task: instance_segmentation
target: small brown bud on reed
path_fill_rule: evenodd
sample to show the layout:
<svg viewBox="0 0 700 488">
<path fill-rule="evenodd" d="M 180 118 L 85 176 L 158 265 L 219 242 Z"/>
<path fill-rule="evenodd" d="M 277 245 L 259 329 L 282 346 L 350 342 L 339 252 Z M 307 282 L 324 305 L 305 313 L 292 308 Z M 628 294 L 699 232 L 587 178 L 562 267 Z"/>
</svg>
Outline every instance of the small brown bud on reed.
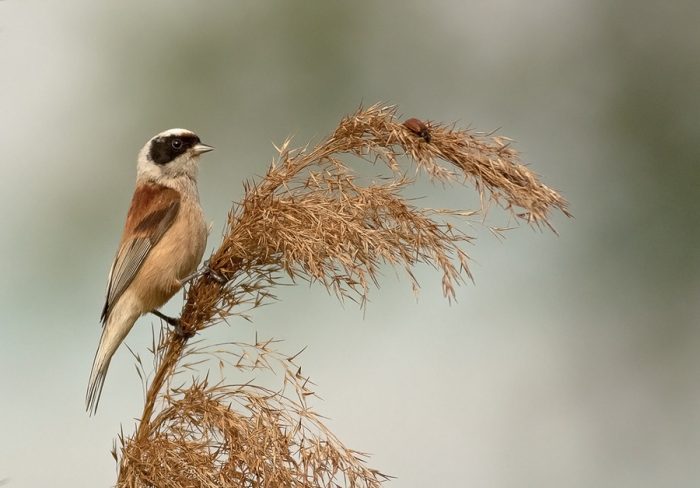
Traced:
<svg viewBox="0 0 700 488">
<path fill-rule="evenodd" d="M 405 127 L 415 134 L 423 138 L 427 143 L 431 142 L 431 135 L 429 129 L 425 123 L 419 119 L 415 118 L 408 118 L 403 124 Z"/>
</svg>

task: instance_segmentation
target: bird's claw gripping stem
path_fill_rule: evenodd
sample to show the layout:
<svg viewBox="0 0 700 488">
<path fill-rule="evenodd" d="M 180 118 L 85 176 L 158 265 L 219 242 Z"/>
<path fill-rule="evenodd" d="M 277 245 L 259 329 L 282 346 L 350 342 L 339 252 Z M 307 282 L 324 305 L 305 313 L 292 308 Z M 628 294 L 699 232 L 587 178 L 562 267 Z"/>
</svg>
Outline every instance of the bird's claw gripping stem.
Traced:
<svg viewBox="0 0 700 488">
<path fill-rule="evenodd" d="M 157 310 L 153 310 L 151 313 L 155 315 L 164 321 L 172 327 L 175 334 L 184 339 L 188 339 L 194 336 L 194 332 L 187 331 L 183 328 L 181 324 L 180 319 L 171 317 L 164 314 Z"/>
<path fill-rule="evenodd" d="M 220 284 L 223 285 L 228 281 L 224 276 L 217 272 L 211 269 L 209 263 L 209 259 L 203 263 L 201 268 L 195 272 L 181 280 L 182 285 L 186 284 L 203 275 L 207 275 Z"/>
</svg>

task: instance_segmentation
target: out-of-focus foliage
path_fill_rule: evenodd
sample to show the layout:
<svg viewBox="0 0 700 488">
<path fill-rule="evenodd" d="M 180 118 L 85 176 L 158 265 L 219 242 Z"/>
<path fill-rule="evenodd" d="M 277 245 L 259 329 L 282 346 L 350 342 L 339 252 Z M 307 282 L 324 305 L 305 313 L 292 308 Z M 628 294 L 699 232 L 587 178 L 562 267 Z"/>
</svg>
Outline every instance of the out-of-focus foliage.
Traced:
<svg viewBox="0 0 700 488">
<path fill-rule="evenodd" d="M 114 359 L 100 415 L 89 421 L 83 414 L 82 395 L 99 330 L 98 317 L 106 279 L 132 189 L 136 151 L 151 135 L 175 125 L 192 128 L 217 149 L 201 168 L 203 206 L 213 223 L 211 243 L 217 242 L 232 201 L 239 201 L 244 189 L 233 184 L 262 173 L 275 152 L 270 143 L 292 135 L 301 141 L 318 137 L 361 102 L 381 100 L 399 104 L 405 115 L 497 129 L 514 138 L 532 169 L 569 197 L 576 220 L 554 219 L 561 237 L 516 230 L 504 245 L 483 235 L 472 251 L 475 286 L 460 288 L 456 305 L 447 308 L 438 292 L 423 289 L 418 306 L 406 287 L 385 281 L 382 302 L 371 303 L 364 315 L 302 290 L 286 290 L 283 299 L 295 308 L 268 307 L 255 325 L 264 335 L 289 339 L 289 350 L 308 345 L 303 364 L 316 380 L 334 431 L 350 445 L 373 453 L 373 463 L 397 477 L 399 486 L 695 486 L 700 479 L 695 458 L 700 446 L 699 280 L 697 214 L 699 81 L 698 2 L 682 0 L 668 4 L 650 1 L 424 2 L 398 0 L 343 2 L 136 2 L 40 2 L 0 1 L 0 170 L 0 251 L 1 367 L 3 399 L 0 450 L 0 478 L 21 486 L 107 485 L 114 481 L 113 463 L 104 454 L 121 418 L 139 409 L 131 356 L 123 348 Z M 462 193 L 417 186 L 415 197 L 427 196 L 435 207 L 466 207 Z M 137 350 L 150 342 L 152 320 L 142 320 L 127 341 Z M 249 342 L 255 331 L 237 321 L 225 333 Z M 396 316 L 396 325 L 386 324 L 385 315 Z M 429 280 L 433 270 L 417 270 Z"/>
</svg>

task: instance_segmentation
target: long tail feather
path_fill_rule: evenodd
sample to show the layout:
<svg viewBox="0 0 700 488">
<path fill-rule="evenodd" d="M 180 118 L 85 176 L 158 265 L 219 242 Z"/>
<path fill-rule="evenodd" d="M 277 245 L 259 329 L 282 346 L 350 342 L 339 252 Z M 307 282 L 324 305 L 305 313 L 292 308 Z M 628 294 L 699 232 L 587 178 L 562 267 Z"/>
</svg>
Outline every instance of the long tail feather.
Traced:
<svg viewBox="0 0 700 488">
<path fill-rule="evenodd" d="M 109 316 L 102 332 L 99 345 L 94 358 L 86 395 L 86 409 L 90 415 L 94 415 L 97 409 L 109 365 L 112 357 L 134 324 L 139 315 L 138 313 L 133 313 L 118 306 Z"/>
<path fill-rule="evenodd" d="M 86 411 L 93 416 L 96 412 L 111 358 L 116 348 L 108 354 L 103 341 L 107 328 L 103 330 L 102 338 L 94 359 L 86 394 Z"/>
</svg>

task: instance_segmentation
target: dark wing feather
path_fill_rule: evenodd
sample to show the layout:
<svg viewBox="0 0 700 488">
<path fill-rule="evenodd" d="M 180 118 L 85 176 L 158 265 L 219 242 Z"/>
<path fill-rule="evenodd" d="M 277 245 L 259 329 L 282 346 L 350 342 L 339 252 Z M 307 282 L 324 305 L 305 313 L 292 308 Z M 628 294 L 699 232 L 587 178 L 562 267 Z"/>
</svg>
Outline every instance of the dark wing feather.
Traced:
<svg viewBox="0 0 700 488">
<path fill-rule="evenodd" d="M 178 213 L 180 205 L 179 193 L 171 188 L 156 184 L 150 183 L 138 186 L 132 200 L 119 250 L 111 268 L 106 299 L 103 309 L 101 319 L 105 323 L 113 306 L 132 281 L 150 251 L 158 242 L 173 223 Z"/>
</svg>

